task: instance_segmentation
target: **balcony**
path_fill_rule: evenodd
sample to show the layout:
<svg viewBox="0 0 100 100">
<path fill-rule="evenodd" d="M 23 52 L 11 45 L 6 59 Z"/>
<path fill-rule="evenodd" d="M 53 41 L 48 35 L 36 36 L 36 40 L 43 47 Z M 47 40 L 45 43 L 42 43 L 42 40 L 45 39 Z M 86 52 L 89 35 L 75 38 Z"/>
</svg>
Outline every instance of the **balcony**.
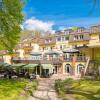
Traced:
<svg viewBox="0 0 100 100">
<path fill-rule="evenodd" d="M 77 57 L 76 60 L 76 62 L 86 62 L 86 57 Z M 64 61 L 71 62 L 73 61 L 73 57 L 69 57 L 71 58 L 64 58 Z"/>
<path fill-rule="evenodd" d="M 20 58 L 16 58 L 12 60 L 14 61 L 12 62 L 17 63 L 24 63 L 29 64 L 27 63 L 40 64 L 61 64 L 62 62 L 62 60 L 58 58 L 54 58 L 49 60 L 45 59 L 37 60 L 25 58 L 21 59 Z"/>
</svg>

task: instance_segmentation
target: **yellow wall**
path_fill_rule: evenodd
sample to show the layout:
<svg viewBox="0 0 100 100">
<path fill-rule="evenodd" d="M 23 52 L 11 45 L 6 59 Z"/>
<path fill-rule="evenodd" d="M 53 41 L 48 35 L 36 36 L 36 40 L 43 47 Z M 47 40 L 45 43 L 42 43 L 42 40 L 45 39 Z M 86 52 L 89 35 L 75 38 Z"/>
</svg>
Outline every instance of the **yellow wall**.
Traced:
<svg viewBox="0 0 100 100">
<path fill-rule="evenodd" d="M 100 42 L 99 37 L 100 34 L 91 34 L 90 37 L 91 38 L 89 42 L 89 46 L 93 46 L 91 47 L 95 46 L 93 47 L 100 46 Z"/>
<path fill-rule="evenodd" d="M 89 41 L 76 41 L 72 42 L 69 42 L 70 45 L 74 45 L 81 46 L 84 44 L 89 44 Z"/>
<path fill-rule="evenodd" d="M 81 48 L 80 51 L 85 54 L 86 54 L 87 57 L 90 57 L 91 60 L 95 60 L 96 57 L 99 53 L 100 55 L 100 47 L 91 47 L 93 48 L 89 47 L 87 48 Z"/>
<path fill-rule="evenodd" d="M 11 56 L 9 55 L 4 55 L 3 58 L 5 63 L 11 64 Z"/>
<path fill-rule="evenodd" d="M 81 64 L 85 66 L 86 62 L 76 62 L 74 67 L 72 63 L 73 62 L 63 62 L 63 74 L 68 74 L 66 73 L 65 72 L 65 66 L 66 64 L 70 64 L 75 72 L 76 75 L 77 73 L 77 65 Z"/>
<path fill-rule="evenodd" d="M 71 45 L 69 45 L 68 41 L 59 41 L 61 42 L 56 42 L 56 48 L 59 49 L 60 49 L 60 47 L 61 45 L 66 47 L 67 48 L 71 47 Z"/>
</svg>

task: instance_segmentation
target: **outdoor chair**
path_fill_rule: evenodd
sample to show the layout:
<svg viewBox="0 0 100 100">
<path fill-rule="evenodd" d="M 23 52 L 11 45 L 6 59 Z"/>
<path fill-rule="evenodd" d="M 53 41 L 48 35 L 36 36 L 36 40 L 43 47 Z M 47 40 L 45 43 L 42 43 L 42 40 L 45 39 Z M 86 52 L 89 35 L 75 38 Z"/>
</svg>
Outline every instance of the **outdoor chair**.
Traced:
<svg viewBox="0 0 100 100">
<path fill-rule="evenodd" d="M 36 75 L 34 74 L 30 74 L 30 79 L 36 79 Z"/>
<path fill-rule="evenodd" d="M 17 79 L 19 77 L 15 75 L 10 77 L 13 79 Z"/>
<path fill-rule="evenodd" d="M 4 74 L 0 74 L 0 78 L 4 78 Z"/>
</svg>

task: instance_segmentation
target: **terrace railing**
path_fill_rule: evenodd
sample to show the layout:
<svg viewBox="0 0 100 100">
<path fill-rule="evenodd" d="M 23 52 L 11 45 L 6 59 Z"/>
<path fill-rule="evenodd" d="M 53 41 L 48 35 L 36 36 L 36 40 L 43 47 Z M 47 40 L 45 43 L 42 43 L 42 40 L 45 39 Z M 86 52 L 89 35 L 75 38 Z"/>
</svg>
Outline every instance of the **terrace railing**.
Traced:
<svg viewBox="0 0 100 100">
<path fill-rule="evenodd" d="M 47 59 L 36 60 L 32 59 L 25 58 L 21 59 L 20 58 L 16 58 L 12 60 L 14 61 L 12 62 L 19 63 L 24 63 L 28 64 L 28 63 L 41 64 L 47 64 L 45 63 L 50 64 L 61 64 L 62 62 L 63 61 L 59 58 L 54 58 L 49 60 Z"/>
<path fill-rule="evenodd" d="M 86 57 L 76 57 L 76 62 L 86 62 Z M 64 58 L 64 61 L 71 62 L 73 61 L 73 57 L 69 57 L 71 58 Z"/>
</svg>

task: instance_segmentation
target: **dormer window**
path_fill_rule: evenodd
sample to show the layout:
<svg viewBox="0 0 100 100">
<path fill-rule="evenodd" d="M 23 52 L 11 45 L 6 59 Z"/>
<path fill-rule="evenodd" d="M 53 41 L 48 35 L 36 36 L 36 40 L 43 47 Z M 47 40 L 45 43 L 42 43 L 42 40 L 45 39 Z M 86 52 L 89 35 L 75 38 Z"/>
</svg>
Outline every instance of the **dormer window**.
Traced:
<svg viewBox="0 0 100 100">
<path fill-rule="evenodd" d="M 84 36 L 82 35 L 75 35 L 74 38 L 74 40 L 83 40 Z"/>
<path fill-rule="evenodd" d="M 65 37 L 62 37 L 62 41 L 65 41 Z"/>
<path fill-rule="evenodd" d="M 46 38 L 45 43 L 49 43 L 53 40 L 50 39 L 47 39 Z"/>
<path fill-rule="evenodd" d="M 59 37 L 58 36 L 57 41 L 61 41 L 61 37 Z"/>
<path fill-rule="evenodd" d="M 80 35 L 80 40 L 83 40 L 83 35 Z"/>
<path fill-rule="evenodd" d="M 74 40 L 78 40 L 78 35 L 75 35 L 74 38 Z"/>
</svg>

